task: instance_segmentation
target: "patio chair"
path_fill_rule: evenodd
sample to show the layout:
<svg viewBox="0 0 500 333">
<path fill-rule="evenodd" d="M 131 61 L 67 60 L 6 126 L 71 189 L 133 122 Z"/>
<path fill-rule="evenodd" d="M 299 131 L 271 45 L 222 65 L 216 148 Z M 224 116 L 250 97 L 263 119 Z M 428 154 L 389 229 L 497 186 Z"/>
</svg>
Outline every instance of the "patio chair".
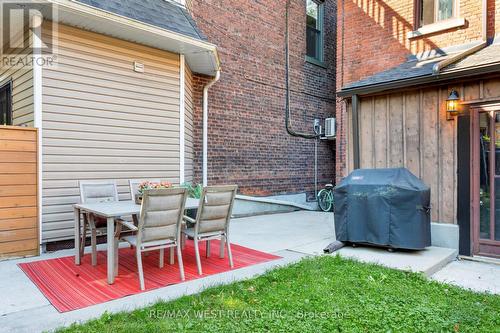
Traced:
<svg viewBox="0 0 500 333">
<path fill-rule="evenodd" d="M 154 178 L 152 179 L 129 179 L 129 186 L 130 190 L 131 200 L 135 201 L 135 195 L 139 193 L 139 185 L 144 182 L 147 181 L 154 183 L 159 183 L 163 181 L 166 181 L 166 179 Z M 170 250 L 170 260 L 172 263 L 174 256 L 174 250 L 172 247 Z M 133 220 L 135 225 L 138 225 L 138 221 L 136 216 L 133 216 Z M 182 240 L 182 244 L 184 245 L 185 240 Z"/>
<path fill-rule="evenodd" d="M 80 193 L 80 197 L 81 203 L 112 202 L 119 201 L 116 182 L 112 181 L 79 181 Z M 92 257 L 91 262 L 94 267 L 97 263 L 97 233 L 98 229 L 105 229 L 107 222 L 105 218 L 91 214 L 83 214 L 83 230 L 80 245 L 80 254 L 82 258 L 84 254 L 85 242 L 87 235 L 87 227 L 91 233 L 91 239 Z"/>
<path fill-rule="evenodd" d="M 206 256 L 210 257 L 210 241 L 216 239 L 220 239 L 219 257 L 224 259 L 224 244 L 226 245 L 230 267 L 234 267 L 233 263 L 229 237 L 229 225 L 235 196 L 237 189 L 237 185 L 230 185 L 226 186 L 213 186 L 205 187 L 201 197 L 196 219 L 184 216 L 185 221 L 193 223 L 194 227 L 183 230 L 184 234 L 194 239 L 195 252 L 198 274 L 202 276 L 202 270 L 199 249 L 199 241 L 206 241 Z"/>
<path fill-rule="evenodd" d="M 143 195 L 139 223 L 137 227 L 131 223 L 123 220 L 119 221 L 117 227 L 117 232 L 115 236 L 115 258 L 118 258 L 118 250 L 119 240 L 123 240 L 135 247 L 139 278 L 141 290 L 145 290 L 143 269 L 142 262 L 142 252 L 160 250 L 159 263 L 161 269 L 164 265 L 164 249 L 169 248 L 176 248 L 179 266 L 181 281 L 185 280 L 180 241 L 181 235 L 181 227 L 184 209 L 187 196 L 187 190 L 183 188 L 170 188 L 168 189 L 157 189 L 145 191 Z M 121 235 L 122 225 L 136 233 L 123 237 Z M 115 264 L 115 273 L 118 274 L 118 262 L 116 259 Z M 171 264 L 173 264 L 171 257 Z"/>
</svg>

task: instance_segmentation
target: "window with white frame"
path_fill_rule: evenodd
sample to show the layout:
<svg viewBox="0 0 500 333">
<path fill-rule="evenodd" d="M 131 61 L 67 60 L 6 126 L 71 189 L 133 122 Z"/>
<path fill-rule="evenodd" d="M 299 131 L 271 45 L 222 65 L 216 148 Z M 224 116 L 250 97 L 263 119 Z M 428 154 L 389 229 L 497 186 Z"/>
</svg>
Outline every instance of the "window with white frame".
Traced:
<svg viewBox="0 0 500 333">
<path fill-rule="evenodd" d="M 417 0 L 417 13 L 418 23 L 419 27 L 442 21 L 453 18 L 456 14 L 457 0 Z"/>
</svg>

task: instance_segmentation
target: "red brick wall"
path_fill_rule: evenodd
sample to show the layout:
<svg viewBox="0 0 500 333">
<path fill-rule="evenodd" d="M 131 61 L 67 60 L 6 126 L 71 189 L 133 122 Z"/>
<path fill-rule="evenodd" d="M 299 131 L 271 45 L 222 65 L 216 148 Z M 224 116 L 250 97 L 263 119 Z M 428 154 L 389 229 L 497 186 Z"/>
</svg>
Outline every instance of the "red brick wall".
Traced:
<svg viewBox="0 0 500 333">
<path fill-rule="evenodd" d="M 470 43 L 481 39 L 482 0 L 459 0 L 459 17 L 465 18 L 466 26 L 411 39 L 407 39 L 407 33 L 414 30 L 414 0 L 338 0 L 337 61 L 337 91 L 345 84 L 359 80 L 403 63 L 409 55 L 429 50 Z M 340 128 L 344 130 L 339 132 L 337 143 L 337 178 L 344 176 L 345 163 L 345 118 L 343 102 L 339 101 L 337 107 L 337 120 L 340 124 Z M 500 0 L 488 0 L 488 8 L 489 16 L 488 32 L 489 38 L 498 34 L 500 13 Z"/>
<path fill-rule="evenodd" d="M 286 133 L 284 122 L 285 86 L 284 47 L 285 15 L 285 1 L 264 0 L 260 1 L 236 0 L 206 0 L 190 2 L 188 7 L 199 27 L 212 43 L 218 45 L 222 71 L 220 81 L 209 90 L 209 184 L 237 183 L 242 193 L 258 195 L 311 191 L 314 187 L 314 141 L 292 137 Z M 327 69 L 305 62 L 305 0 L 292 0 L 290 23 L 291 99 L 293 126 L 296 130 L 312 132 L 313 119 L 331 117 L 335 114 L 335 44 L 336 14 L 335 1 L 325 0 L 325 61 Z M 207 78 L 197 77 L 198 84 L 195 90 L 195 181 L 201 181 L 202 149 L 202 90 Z M 334 143 L 322 141 L 319 145 L 319 178 L 321 183 L 330 182 L 335 176 Z"/>
</svg>

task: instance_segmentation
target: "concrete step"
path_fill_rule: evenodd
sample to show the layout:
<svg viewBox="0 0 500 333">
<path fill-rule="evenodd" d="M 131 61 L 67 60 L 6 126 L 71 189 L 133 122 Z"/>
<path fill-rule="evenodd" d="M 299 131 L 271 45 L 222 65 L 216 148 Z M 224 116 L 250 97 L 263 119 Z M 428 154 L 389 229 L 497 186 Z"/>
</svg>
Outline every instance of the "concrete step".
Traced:
<svg viewBox="0 0 500 333">
<path fill-rule="evenodd" d="M 429 277 L 449 263 L 457 258 L 458 250 L 454 249 L 432 246 L 420 251 L 398 251 L 390 252 L 386 249 L 371 247 L 363 247 L 359 246 L 355 248 L 347 246 L 336 252 L 344 257 L 354 259 L 362 262 L 379 264 L 387 267 L 396 269 L 422 273 Z"/>
<path fill-rule="evenodd" d="M 315 210 L 307 205 L 296 202 L 268 197 L 256 197 L 240 195 L 237 195 L 235 201 L 233 209 L 233 217 L 241 217 L 261 215 L 293 212 L 299 210 Z"/>
</svg>

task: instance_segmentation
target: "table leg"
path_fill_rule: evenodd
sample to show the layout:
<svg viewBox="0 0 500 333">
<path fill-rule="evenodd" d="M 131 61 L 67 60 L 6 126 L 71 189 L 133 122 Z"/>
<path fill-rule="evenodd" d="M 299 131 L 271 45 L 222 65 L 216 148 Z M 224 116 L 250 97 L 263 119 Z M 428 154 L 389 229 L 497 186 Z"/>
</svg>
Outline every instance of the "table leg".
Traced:
<svg viewBox="0 0 500 333">
<path fill-rule="evenodd" d="M 114 255 L 115 254 L 114 247 L 114 217 L 109 217 L 111 218 L 107 218 L 107 276 L 108 284 L 113 284 L 115 279 L 114 268 L 115 264 Z"/>
<path fill-rule="evenodd" d="M 80 222 L 80 211 L 78 208 L 74 208 L 74 230 L 75 236 L 74 234 L 75 254 L 75 262 L 76 266 L 81 264 L 80 249 L 80 242 L 81 236 L 80 231 L 81 227 Z"/>
</svg>

